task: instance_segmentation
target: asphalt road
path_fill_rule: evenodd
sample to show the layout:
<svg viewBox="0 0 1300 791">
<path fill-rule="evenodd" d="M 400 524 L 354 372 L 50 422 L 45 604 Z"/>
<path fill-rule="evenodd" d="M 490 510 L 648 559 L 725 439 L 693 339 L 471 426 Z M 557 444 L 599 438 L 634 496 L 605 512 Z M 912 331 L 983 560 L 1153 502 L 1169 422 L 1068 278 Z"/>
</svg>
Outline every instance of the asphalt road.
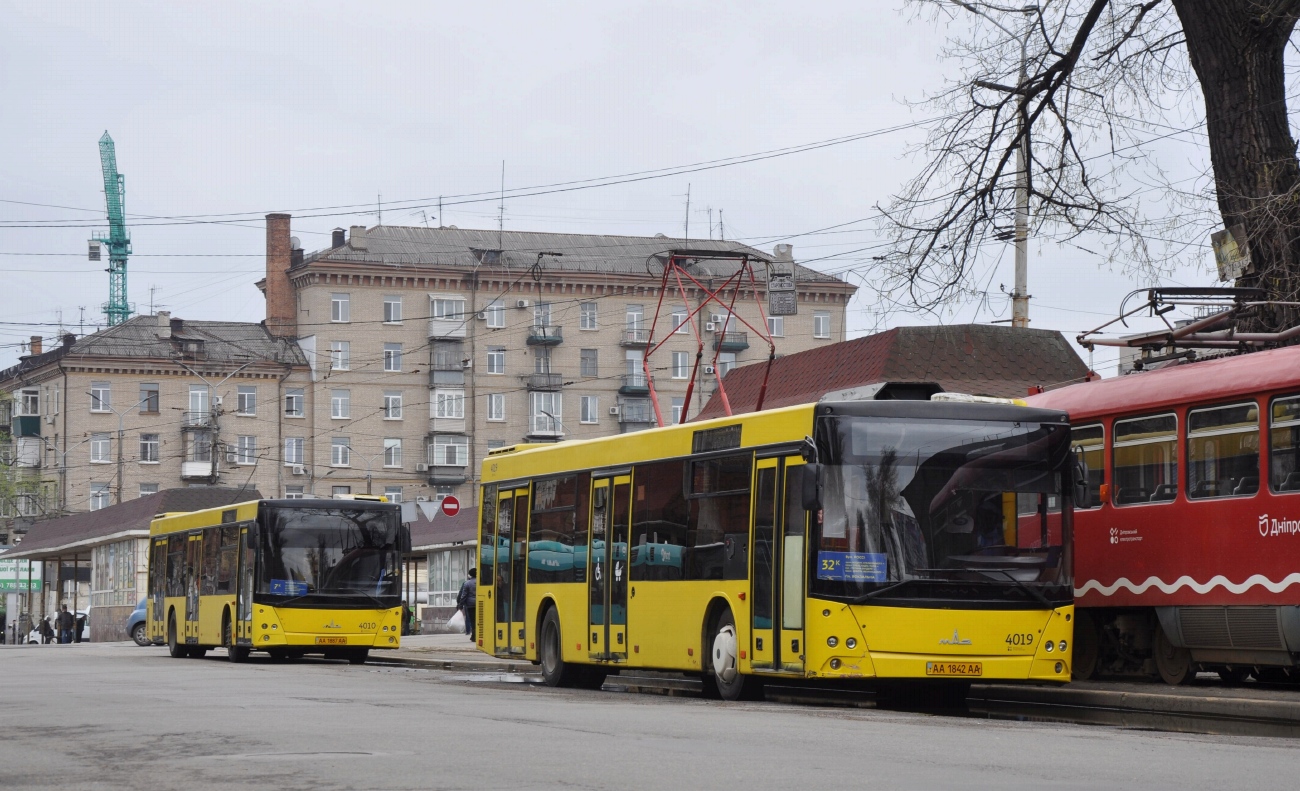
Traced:
<svg viewBox="0 0 1300 791">
<path fill-rule="evenodd" d="M 1300 742 L 1281 739 L 1165 734 L 1103 727 L 999 721 L 870 710 L 817 708 L 775 703 L 736 704 L 614 692 L 558 691 L 526 684 L 490 680 L 497 676 L 316 662 L 228 664 L 219 650 L 204 660 L 170 660 L 164 650 L 119 643 L 0 648 L 0 787 L 165 789 L 246 786 L 267 789 L 714 789 L 1027 788 L 1291 788 L 1300 762 Z"/>
</svg>

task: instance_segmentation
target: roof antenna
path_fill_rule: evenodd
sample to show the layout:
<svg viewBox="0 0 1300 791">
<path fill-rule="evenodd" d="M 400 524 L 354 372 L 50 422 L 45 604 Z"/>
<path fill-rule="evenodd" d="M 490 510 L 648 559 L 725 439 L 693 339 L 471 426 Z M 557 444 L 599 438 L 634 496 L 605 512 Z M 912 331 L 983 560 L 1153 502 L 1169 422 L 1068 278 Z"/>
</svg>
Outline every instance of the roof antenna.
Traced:
<svg viewBox="0 0 1300 791">
<path fill-rule="evenodd" d="M 503 158 L 501 171 L 499 211 L 498 218 L 498 251 L 503 251 L 503 243 L 502 239 L 503 235 L 504 198 L 505 161 Z"/>
<path fill-rule="evenodd" d="M 688 182 L 688 190 L 686 194 L 686 207 L 684 229 L 684 240 L 689 242 L 689 226 L 690 204 L 690 194 L 691 186 Z"/>
</svg>

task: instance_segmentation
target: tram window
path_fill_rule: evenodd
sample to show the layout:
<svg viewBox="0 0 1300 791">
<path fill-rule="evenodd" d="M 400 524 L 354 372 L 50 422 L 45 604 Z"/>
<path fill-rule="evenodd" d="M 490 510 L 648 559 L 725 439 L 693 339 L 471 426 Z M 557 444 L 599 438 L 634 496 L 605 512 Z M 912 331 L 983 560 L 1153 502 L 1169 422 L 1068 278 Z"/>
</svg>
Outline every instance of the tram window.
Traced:
<svg viewBox="0 0 1300 791">
<path fill-rule="evenodd" d="M 634 469 L 633 482 L 630 579 L 634 581 L 690 579 L 696 535 L 689 525 L 690 510 L 683 490 L 684 462 L 679 460 L 638 465 Z"/>
<path fill-rule="evenodd" d="M 1255 494 L 1259 487 L 1259 418 L 1257 404 L 1247 403 L 1190 411 L 1187 420 L 1188 498 L 1197 499 Z"/>
<path fill-rule="evenodd" d="M 1100 489 L 1105 480 L 1104 449 L 1104 427 L 1099 424 L 1085 426 L 1073 427 L 1071 431 L 1071 443 L 1076 453 L 1080 455 L 1087 467 L 1087 475 L 1089 494 L 1088 507 L 1100 507 L 1101 503 Z M 1075 508 L 1081 507 L 1076 503 Z"/>
<path fill-rule="evenodd" d="M 560 477 L 534 482 L 533 514 L 529 532 L 528 582 L 575 582 L 574 546 L 576 542 L 578 486 L 589 487 L 589 475 Z"/>
<path fill-rule="evenodd" d="M 216 582 L 219 558 L 219 540 L 220 528 L 210 528 L 203 531 L 202 538 L 202 565 L 200 577 L 200 595 L 212 595 L 216 593 Z"/>
<path fill-rule="evenodd" d="M 1270 412 L 1270 450 L 1269 473 L 1271 490 L 1278 493 L 1300 492 L 1300 396 L 1274 399 Z"/>
<path fill-rule="evenodd" d="M 1173 413 L 1131 419 L 1115 422 L 1113 458 L 1114 478 L 1114 504 L 1119 505 L 1172 501 L 1177 497 L 1178 477 L 1177 450 L 1177 418 Z"/>
</svg>

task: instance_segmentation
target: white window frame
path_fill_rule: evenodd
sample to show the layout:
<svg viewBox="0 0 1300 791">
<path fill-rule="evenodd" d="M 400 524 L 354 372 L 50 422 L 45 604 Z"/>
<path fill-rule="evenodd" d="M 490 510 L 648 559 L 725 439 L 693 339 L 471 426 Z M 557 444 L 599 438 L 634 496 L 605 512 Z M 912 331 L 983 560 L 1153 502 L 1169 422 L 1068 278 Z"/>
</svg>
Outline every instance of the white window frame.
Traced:
<svg viewBox="0 0 1300 791">
<path fill-rule="evenodd" d="M 160 463 L 160 447 L 161 445 L 160 434 L 156 433 L 140 433 L 139 451 L 140 455 L 139 462 L 145 464 L 156 464 Z M 146 439 L 152 436 L 152 440 Z"/>
<path fill-rule="evenodd" d="M 238 386 L 237 393 L 236 416 L 256 416 L 256 412 L 257 390 L 256 386 Z"/>
<path fill-rule="evenodd" d="M 383 441 L 383 467 L 388 468 L 401 468 L 403 463 L 402 460 L 402 440 L 399 438 L 385 438 Z"/>
<path fill-rule="evenodd" d="M 689 311 L 685 310 L 676 310 L 672 313 L 673 331 L 674 334 L 687 334 L 690 328 L 689 323 Z"/>
<path fill-rule="evenodd" d="M 592 349 L 580 349 L 580 375 L 586 377 L 599 377 L 599 349 Z M 592 352 L 591 359 L 592 365 L 589 370 L 584 367 L 588 357 L 585 352 Z"/>
<path fill-rule="evenodd" d="M 305 417 L 305 388 L 291 388 L 286 391 L 283 409 L 284 418 L 301 418 Z M 291 406 L 295 408 L 291 412 Z"/>
<path fill-rule="evenodd" d="M 401 503 L 403 500 L 403 486 L 386 486 L 384 489 L 384 497 L 391 503 Z"/>
<path fill-rule="evenodd" d="M 484 310 L 486 321 L 486 327 L 494 329 L 504 328 L 506 326 L 505 311 L 505 304 L 500 300 L 494 300 L 487 305 Z"/>
<path fill-rule="evenodd" d="M 333 323 L 350 323 L 350 293 L 331 293 L 330 297 L 331 301 L 331 317 L 330 321 Z"/>
<path fill-rule="evenodd" d="M 401 372 L 402 368 L 402 364 L 403 344 L 397 343 L 385 342 L 384 347 L 383 356 L 385 372 Z"/>
<path fill-rule="evenodd" d="M 402 307 L 402 295 L 385 295 L 383 298 L 383 323 L 388 324 L 401 324 L 403 320 Z"/>
<path fill-rule="evenodd" d="M 333 437 L 331 440 L 331 467 L 350 467 L 350 455 L 351 451 L 349 438 L 344 437 Z"/>
<path fill-rule="evenodd" d="M 691 367 L 690 352 L 678 351 L 672 352 L 672 379 L 684 380 L 689 378 Z"/>
<path fill-rule="evenodd" d="M 386 391 L 383 395 L 383 415 L 385 420 L 403 420 L 403 394 L 399 391 Z"/>
<path fill-rule="evenodd" d="M 580 424 L 597 424 L 599 421 L 599 400 L 598 396 L 590 395 L 584 395 L 580 397 Z"/>
<path fill-rule="evenodd" d="M 306 495 L 304 486 L 286 486 L 284 495 L 285 499 L 305 499 Z"/>
<path fill-rule="evenodd" d="M 627 304 L 625 310 L 625 330 L 634 330 L 641 329 L 645 322 L 645 308 L 644 304 Z"/>
<path fill-rule="evenodd" d="M 107 464 L 112 463 L 111 440 L 110 434 L 106 433 L 96 433 L 91 435 L 90 444 L 90 463 L 95 464 Z"/>
<path fill-rule="evenodd" d="M 466 300 L 461 297 L 430 297 L 430 318 L 447 321 L 465 321 Z"/>
<path fill-rule="evenodd" d="M 111 382 L 92 382 L 90 389 L 91 402 L 90 403 L 90 411 L 94 413 L 109 413 L 112 411 L 111 406 Z"/>
<path fill-rule="evenodd" d="M 487 353 L 487 364 L 486 373 L 494 375 L 504 375 L 505 371 L 505 359 L 506 353 L 504 347 L 489 347 Z"/>
<path fill-rule="evenodd" d="M 89 501 L 89 510 L 93 511 L 102 509 L 108 507 L 111 503 L 111 489 L 109 483 L 90 483 L 91 491 Z"/>
<path fill-rule="evenodd" d="M 594 302 L 584 302 L 580 304 L 580 320 L 579 329 L 583 331 L 593 331 L 598 330 L 599 326 L 598 313 L 598 304 Z"/>
<path fill-rule="evenodd" d="M 18 392 L 17 398 L 15 398 L 16 416 L 39 416 L 41 400 L 39 389 L 24 389 Z"/>
<path fill-rule="evenodd" d="M 825 311 L 817 311 L 813 313 L 813 337 L 817 339 L 829 339 L 831 336 L 831 316 L 829 312 Z"/>
<path fill-rule="evenodd" d="M 770 337 L 784 337 L 784 316 L 767 316 L 768 333 Z"/>
<path fill-rule="evenodd" d="M 434 393 L 433 408 L 433 417 L 439 419 L 464 419 L 465 413 L 464 407 L 465 393 L 464 389 L 436 389 Z"/>
<path fill-rule="evenodd" d="M 429 462 L 432 466 L 445 467 L 468 467 L 468 437 L 460 435 L 435 435 L 432 442 L 429 446 Z M 448 461 L 449 455 L 447 451 L 450 447 L 455 449 L 453 460 Z"/>
<path fill-rule="evenodd" d="M 331 419 L 350 419 L 350 390 L 342 389 L 338 390 L 331 390 L 330 401 L 331 399 Z"/>
<path fill-rule="evenodd" d="M 671 401 L 672 419 L 672 425 L 679 425 L 682 421 L 683 413 L 685 409 L 685 397 L 672 397 Z"/>
<path fill-rule="evenodd" d="M 737 367 L 737 356 L 735 352 L 719 352 L 717 360 L 717 375 L 724 376 Z"/>
<path fill-rule="evenodd" d="M 530 392 L 530 415 L 529 432 L 533 434 L 556 436 L 563 436 L 562 393 L 556 392 Z"/>
<path fill-rule="evenodd" d="M 235 463 L 239 465 L 255 465 L 257 460 L 256 437 L 251 435 L 238 435 L 236 446 Z"/>
<path fill-rule="evenodd" d="M 305 452 L 305 438 L 301 437 L 286 437 L 284 440 L 283 463 L 287 466 L 295 466 L 304 464 Z"/>
<path fill-rule="evenodd" d="M 491 393 L 487 395 L 487 405 L 486 420 L 493 422 L 502 422 L 506 420 L 505 411 L 505 395 L 500 393 Z"/>
<path fill-rule="evenodd" d="M 330 370 L 339 371 L 345 371 L 350 370 L 350 341 L 331 341 L 329 350 L 330 360 Z"/>
<path fill-rule="evenodd" d="M 139 483 L 138 497 L 143 497 L 158 493 L 160 489 L 160 484 L 156 483 Z"/>
</svg>

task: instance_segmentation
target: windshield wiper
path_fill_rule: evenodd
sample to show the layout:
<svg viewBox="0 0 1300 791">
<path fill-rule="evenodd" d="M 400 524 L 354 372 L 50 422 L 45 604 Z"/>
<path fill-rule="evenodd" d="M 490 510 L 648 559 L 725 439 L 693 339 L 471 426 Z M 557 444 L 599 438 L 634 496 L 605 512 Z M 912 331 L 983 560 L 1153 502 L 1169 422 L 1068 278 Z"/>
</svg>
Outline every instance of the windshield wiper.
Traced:
<svg viewBox="0 0 1300 791">
<path fill-rule="evenodd" d="M 1003 574 L 1007 579 L 1026 592 L 1050 609 L 1055 609 L 1055 605 L 1040 591 L 1027 585 L 1022 581 L 1014 577 L 1008 569 L 998 568 L 977 568 L 979 569 L 971 569 L 980 573 L 995 572 Z"/>
<path fill-rule="evenodd" d="M 897 582 L 859 596 L 850 603 L 854 604 L 860 604 L 911 583 L 917 581 L 915 577 Z"/>
</svg>

